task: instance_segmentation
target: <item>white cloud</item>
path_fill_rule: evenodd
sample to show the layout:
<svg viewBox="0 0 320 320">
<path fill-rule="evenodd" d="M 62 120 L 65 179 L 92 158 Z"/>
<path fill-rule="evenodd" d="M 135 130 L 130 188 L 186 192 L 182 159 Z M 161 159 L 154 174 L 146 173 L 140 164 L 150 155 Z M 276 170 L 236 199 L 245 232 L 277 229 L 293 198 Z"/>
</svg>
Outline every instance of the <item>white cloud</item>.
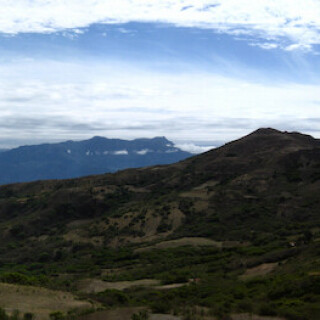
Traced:
<svg viewBox="0 0 320 320">
<path fill-rule="evenodd" d="M 128 155 L 128 151 L 126 150 L 117 150 L 119 151 L 114 151 L 113 154 L 116 155 Z"/>
<path fill-rule="evenodd" d="M 179 151 L 178 149 L 169 149 L 171 150 L 166 150 L 165 153 L 175 153 Z"/>
<path fill-rule="evenodd" d="M 266 42 L 262 43 L 256 42 L 258 43 L 252 43 L 249 45 L 253 46 L 257 46 L 261 48 L 266 50 L 270 50 L 279 48 L 279 45 L 275 43 L 270 43 Z"/>
<path fill-rule="evenodd" d="M 123 23 L 131 21 L 146 22 L 161 22 L 190 27 L 210 28 L 221 32 L 250 35 L 279 42 L 283 48 L 296 44 L 295 48 L 300 49 L 306 46 L 320 43 L 320 0 L 314 0 L 189 0 L 119 0 L 115 1 L 105 0 L 22 0 L 1 0 L 0 32 L 6 33 L 33 32 L 54 32 L 66 29 L 74 29 L 75 34 L 79 34 L 79 28 L 84 28 L 94 23 Z"/>
<path fill-rule="evenodd" d="M 184 143 L 182 144 L 176 144 L 175 146 L 180 149 L 184 151 L 185 151 L 196 154 L 205 152 L 215 148 L 215 146 L 202 146 L 196 145 L 192 143 Z"/>
<path fill-rule="evenodd" d="M 316 131 L 320 137 L 320 121 L 310 121 L 310 119 L 320 119 L 319 96 L 319 85 L 307 84 L 280 83 L 276 81 L 272 83 L 262 83 L 259 79 L 241 80 L 198 71 L 171 74 L 130 67 L 126 65 L 119 66 L 114 63 L 78 64 L 43 61 L 36 61 L 21 65 L 15 61 L 11 63 L 0 64 L 0 133 L 1 139 L 9 139 L 32 141 L 39 139 L 46 141 L 89 138 L 95 135 L 129 139 L 143 137 L 166 136 L 169 140 L 184 141 L 201 141 L 230 140 L 262 126 L 270 126 L 290 130 Z"/>
<path fill-rule="evenodd" d="M 285 47 L 285 50 L 288 51 L 300 50 L 308 52 L 308 51 L 312 51 L 312 46 L 309 44 L 297 43 L 299 44 L 292 44 Z"/>
<path fill-rule="evenodd" d="M 140 155 L 144 155 L 150 152 L 152 152 L 152 151 L 148 149 L 144 149 L 142 150 L 136 151 L 136 154 Z"/>
</svg>

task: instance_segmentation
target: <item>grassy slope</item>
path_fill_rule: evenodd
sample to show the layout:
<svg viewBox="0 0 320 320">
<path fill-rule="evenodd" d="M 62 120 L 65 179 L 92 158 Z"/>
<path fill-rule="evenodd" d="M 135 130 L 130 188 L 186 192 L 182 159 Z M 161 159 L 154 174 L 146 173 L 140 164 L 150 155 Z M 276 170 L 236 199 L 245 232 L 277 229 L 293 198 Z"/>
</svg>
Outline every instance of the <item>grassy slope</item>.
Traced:
<svg viewBox="0 0 320 320">
<path fill-rule="evenodd" d="M 91 303 L 84 301 L 77 300 L 72 294 L 60 291 L 54 291 L 42 288 L 31 286 L 25 286 L 12 284 L 0 283 L 0 305 L 5 307 L 6 311 L 11 312 L 15 310 L 19 310 L 22 313 L 32 312 L 42 319 L 48 319 L 50 313 L 59 311 L 64 312 L 71 310 L 77 310 L 79 311 L 89 309 L 93 307 Z"/>
<path fill-rule="evenodd" d="M 174 165 L 124 171 L 111 175 L 96 176 L 75 180 L 49 181 L 0 187 L 0 277 L 7 282 L 14 281 L 68 290 L 78 290 L 74 279 L 89 278 L 113 281 L 135 280 L 150 278 L 161 280 L 165 284 L 184 282 L 196 278 L 202 279 L 187 286 L 167 291 L 160 291 L 154 288 L 130 288 L 122 292 L 112 291 L 85 296 L 109 305 L 150 305 L 157 311 L 167 311 L 188 305 L 201 305 L 211 308 L 216 315 L 232 312 L 247 312 L 252 310 L 264 314 L 283 315 L 291 319 L 319 319 L 319 291 L 320 247 L 319 242 L 320 218 L 319 214 L 320 168 L 320 142 L 305 135 L 281 133 L 274 130 L 260 130 L 250 135 L 220 148 Z M 209 246 L 165 248 L 157 243 L 185 237 L 204 237 L 227 245 L 217 248 Z M 243 280 L 242 273 L 266 263 L 275 263 L 275 268 L 271 273 Z M 10 278 L 9 269 L 26 277 L 18 280 Z M 154 250 L 142 250 L 138 248 L 154 246 Z"/>
</svg>

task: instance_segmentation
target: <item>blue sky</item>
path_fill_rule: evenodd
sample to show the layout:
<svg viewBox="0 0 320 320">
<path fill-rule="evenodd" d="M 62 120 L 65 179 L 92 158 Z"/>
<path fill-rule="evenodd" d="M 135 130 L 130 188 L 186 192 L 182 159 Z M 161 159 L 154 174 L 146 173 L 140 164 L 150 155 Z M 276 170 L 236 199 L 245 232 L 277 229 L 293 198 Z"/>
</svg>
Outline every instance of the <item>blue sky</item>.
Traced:
<svg viewBox="0 0 320 320">
<path fill-rule="evenodd" d="M 193 144 L 214 146 L 221 142 L 237 138 L 258 128 L 268 126 L 291 131 L 302 131 L 320 138 L 320 3 L 316 0 L 261 0 L 253 2 L 248 0 L 174 0 L 122 0 L 116 1 L 90 0 L 2 0 L 0 24 L 0 147 L 69 139 L 82 139 L 97 135 L 130 139 L 140 137 L 165 136 L 188 149 L 196 150 Z"/>
</svg>

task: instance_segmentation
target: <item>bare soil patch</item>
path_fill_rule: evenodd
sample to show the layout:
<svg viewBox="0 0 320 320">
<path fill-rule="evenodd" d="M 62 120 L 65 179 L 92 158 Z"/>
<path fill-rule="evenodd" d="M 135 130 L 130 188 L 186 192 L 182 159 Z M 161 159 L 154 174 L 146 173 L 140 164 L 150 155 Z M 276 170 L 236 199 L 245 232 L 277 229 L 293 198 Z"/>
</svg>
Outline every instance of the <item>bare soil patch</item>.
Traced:
<svg viewBox="0 0 320 320">
<path fill-rule="evenodd" d="M 152 246 L 149 246 L 136 249 L 135 252 L 141 252 L 150 250 L 155 249 L 160 249 L 173 248 L 183 246 L 211 246 L 220 248 L 223 246 L 223 242 L 220 242 L 205 238 L 197 237 L 187 237 L 179 239 L 160 242 Z"/>
<path fill-rule="evenodd" d="M 83 226 L 88 225 L 94 221 L 93 219 L 77 219 L 79 220 L 74 220 L 66 225 L 68 226 L 66 227 L 71 228 L 77 228 Z"/>
<path fill-rule="evenodd" d="M 256 315 L 244 314 L 235 314 L 231 316 L 232 320 L 286 320 L 283 318 L 276 317 L 262 316 Z"/>
<path fill-rule="evenodd" d="M 179 318 L 181 317 L 165 314 L 151 314 L 150 316 L 150 320 L 180 320 L 183 318 Z"/>
<path fill-rule="evenodd" d="M 210 195 L 207 191 L 207 190 L 202 189 L 198 190 L 193 189 L 192 191 L 188 191 L 180 193 L 180 197 L 189 198 L 200 199 L 207 200 L 208 199 Z"/>
<path fill-rule="evenodd" d="M 154 287 L 155 289 L 160 290 L 168 290 L 177 288 L 191 284 L 189 283 L 172 283 L 172 284 L 157 286 Z"/>
<path fill-rule="evenodd" d="M 265 263 L 252 268 L 247 269 L 244 274 L 240 276 L 240 279 L 244 280 L 257 276 L 263 276 L 268 274 L 272 272 L 278 265 L 278 263 Z"/>
<path fill-rule="evenodd" d="M 86 301 L 77 300 L 75 296 L 66 292 L 49 290 L 44 288 L 29 286 L 22 286 L 10 284 L 0 283 L 0 306 L 5 308 L 6 311 L 10 313 L 14 310 L 18 310 L 22 313 L 30 312 L 35 314 L 37 320 L 44 320 L 49 319 L 49 314 L 56 311 L 66 312 L 73 309 L 84 310 L 92 307 L 93 305 Z"/>
<path fill-rule="evenodd" d="M 210 180 L 212 181 L 208 181 L 203 184 L 200 185 L 192 189 L 197 190 L 205 190 L 203 189 L 207 190 L 208 187 L 213 187 L 215 186 L 220 182 L 216 181 Z"/>
<path fill-rule="evenodd" d="M 96 312 L 96 313 L 86 315 L 79 317 L 79 320 L 131 320 L 131 318 L 133 314 L 138 312 L 144 308 L 119 308 L 117 309 L 109 310 Z"/>
<path fill-rule="evenodd" d="M 102 311 L 80 317 L 79 320 L 131 320 L 132 315 L 144 309 L 145 308 L 133 307 L 131 308 L 121 308 L 110 310 Z M 176 316 L 165 314 L 150 314 L 149 320 L 181 320 L 181 318 Z"/>
<path fill-rule="evenodd" d="M 128 281 L 110 282 L 104 281 L 97 279 L 85 279 L 83 280 L 79 280 L 77 283 L 77 288 L 80 292 L 89 293 L 97 293 L 102 292 L 108 289 L 110 289 L 123 290 L 131 287 L 140 286 L 148 287 L 152 286 L 156 286 L 160 284 L 160 280 L 150 279 L 145 279 L 133 281 Z"/>
<path fill-rule="evenodd" d="M 103 243 L 104 238 L 102 236 L 90 237 L 89 237 L 84 234 L 85 235 L 81 235 L 81 230 L 77 229 L 73 229 L 63 235 L 63 238 L 68 241 L 71 241 L 75 243 L 91 243 L 94 245 L 102 245 Z"/>
</svg>

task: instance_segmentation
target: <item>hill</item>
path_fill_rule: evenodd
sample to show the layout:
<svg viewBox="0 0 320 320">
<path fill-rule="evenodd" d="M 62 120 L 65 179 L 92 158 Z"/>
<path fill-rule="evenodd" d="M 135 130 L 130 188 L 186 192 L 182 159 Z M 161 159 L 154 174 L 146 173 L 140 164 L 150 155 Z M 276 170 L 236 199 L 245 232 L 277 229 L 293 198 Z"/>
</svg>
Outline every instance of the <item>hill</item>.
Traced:
<svg viewBox="0 0 320 320">
<path fill-rule="evenodd" d="M 122 169 L 148 166 L 158 164 L 167 164 L 177 162 L 192 155 L 175 147 L 173 143 L 164 137 L 158 137 L 151 139 L 140 139 L 130 140 L 110 139 L 96 136 L 91 139 L 82 141 L 68 141 L 60 143 L 24 146 L 9 150 L 0 150 L 0 184 L 50 179 L 63 179 L 110 172 L 114 172 Z"/>
<path fill-rule="evenodd" d="M 193 314 L 193 318 L 213 314 L 221 319 L 230 313 L 235 318 L 237 313 L 257 313 L 267 316 L 280 316 L 286 319 L 318 319 L 320 315 L 320 197 L 320 140 L 298 133 L 281 132 L 273 129 L 260 129 L 245 137 L 203 154 L 169 165 L 124 170 L 116 173 L 59 181 L 44 181 L 4 186 L 0 188 L 0 279 L 6 282 L 34 284 L 66 290 L 108 306 L 147 306 L 155 312 L 173 312 L 184 315 Z"/>
</svg>

